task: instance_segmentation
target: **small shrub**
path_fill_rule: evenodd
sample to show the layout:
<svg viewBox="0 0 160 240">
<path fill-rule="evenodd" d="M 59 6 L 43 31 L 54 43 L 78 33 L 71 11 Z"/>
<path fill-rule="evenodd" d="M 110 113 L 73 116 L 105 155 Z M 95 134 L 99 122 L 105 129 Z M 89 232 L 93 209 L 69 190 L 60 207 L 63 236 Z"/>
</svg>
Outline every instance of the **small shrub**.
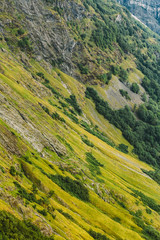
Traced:
<svg viewBox="0 0 160 240">
<path fill-rule="evenodd" d="M 82 111 L 78 104 L 77 100 L 75 96 L 75 95 L 72 94 L 72 96 L 71 94 L 69 98 L 66 98 L 66 101 L 71 104 L 71 105 L 79 115 L 83 112 Z"/>
<path fill-rule="evenodd" d="M 127 99 L 127 100 L 131 100 L 130 95 L 129 97 L 128 92 L 122 89 L 119 90 L 119 91 L 121 95 Z"/>
<path fill-rule="evenodd" d="M 74 218 L 69 214 L 60 209 L 57 209 L 60 213 L 68 219 L 73 221 L 74 222 L 75 222 Z"/>
<path fill-rule="evenodd" d="M 38 76 L 42 78 L 43 80 L 45 78 L 44 73 L 40 72 L 38 72 L 37 75 Z"/>
<path fill-rule="evenodd" d="M 91 235 L 89 236 L 91 236 L 96 240 L 109 240 L 109 238 L 108 238 L 103 234 L 96 232 L 91 229 L 87 232 Z"/>
<path fill-rule="evenodd" d="M 50 190 L 47 196 L 49 198 L 50 198 L 54 195 L 54 191 L 52 190 Z"/>
<path fill-rule="evenodd" d="M 128 146 L 124 144 L 119 144 L 118 149 L 119 150 L 127 154 L 128 152 Z"/>
<path fill-rule="evenodd" d="M 146 208 L 146 212 L 147 214 L 151 214 L 152 212 L 152 210 L 148 208 Z"/>
<path fill-rule="evenodd" d="M 56 120 L 58 120 L 62 122 L 65 122 L 65 119 L 61 117 L 60 116 L 57 112 L 53 112 L 55 113 L 52 113 L 51 117 Z"/>
<path fill-rule="evenodd" d="M 78 118 L 73 115 L 74 114 L 68 113 L 65 109 L 64 114 L 70 118 L 72 121 L 73 119 L 73 123 L 74 121 L 77 125 L 79 122 Z"/>
<path fill-rule="evenodd" d="M 88 138 L 84 137 L 81 137 L 82 141 L 87 145 L 91 147 L 94 147 L 94 145 L 90 140 L 89 142 Z"/>
<path fill-rule="evenodd" d="M 23 35 L 25 33 L 24 29 L 21 28 L 17 30 L 17 34 L 19 35 Z"/>
<path fill-rule="evenodd" d="M 18 173 L 17 172 L 14 166 L 11 166 L 10 169 L 10 173 L 13 177 L 14 176 Z"/>
<path fill-rule="evenodd" d="M 89 71 L 87 67 L 86 68 L 83 64 L 79 63 L 81 64 L 78 64 L 79 69 L 82 75 L 83 74 L 88 74 Z"/>
<path fill-rule="evenodd" d="M 18 45 L 20 48 L 20 49 L 24 51 L 24 50 L 28 50 L 31 51 L 32 49 L 29 39 L 27 36 L 25 36 L 20 40 L 18 41 Z"/>
<path fill-rule="evenodd" d="M 19 195 L 23 198 L 24 198 L 30 202 L 37 202 L 37 200 L 34 194 L 32 193 L 28 193 L 18 182 L 14 182 L 15 185 L 18 189 L 18 195 Z"/>
<path fill-rule="evenodd" d="M 1 169 L 2 173 L 5 173 L 5 171 L 3 167 L 1 165 L 0 167 L 0 171 Z"/>
<path fill-rule="evenodd" d="M 38 212 L 44 216 L 47 216 L 47 212 L 44 208 L 43 210 L 37 210 Z"/>
<path fill-rule="evenodd" d="M 139 93 L 140 89 L 137 83 L 132 83 L 131 88 L 130 87 L 131 91 L 132 91 L 137 94 Z"/>
</svg>

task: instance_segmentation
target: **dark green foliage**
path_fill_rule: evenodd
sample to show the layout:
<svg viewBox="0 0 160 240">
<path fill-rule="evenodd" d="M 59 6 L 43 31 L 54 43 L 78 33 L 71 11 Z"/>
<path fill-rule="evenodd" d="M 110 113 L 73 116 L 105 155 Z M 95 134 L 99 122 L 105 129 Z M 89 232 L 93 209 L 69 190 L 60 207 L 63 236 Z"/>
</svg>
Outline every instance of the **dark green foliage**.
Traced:
<svg viewBox="0 0 160 240">
<path fill-rule="evenodd" d="M 147 112 L 148 111 L 149 112 L 146 119 L 147 123 L 141 121 L 137 121 L 135 117 L 127 105 L 124 109 L 116 110 L 115 111 L 110 108 L 107 102 L 100 98 L 97 93 L 93 88 L 87 87 L 86 92 L 86 97 L 91 98 L 92 98 L 95 104 L 96 108 L 97 111 L 101 114 L 113 124 L 122 131 L 123 135 L 134 147 L 134 153 L 135 153 L 139 156 L 140 160 L 144 161 L 155 166 L 158 165 L 160 166 L 159 156 L 158 154 L 160 147 L 160 130 L 159 126 L 156 125 L 156 118 L 158 118 L 157 114 L 157 110 L 154 110 L 153 105 L 149 104 Z M 150 114 L 150 112 L 152 107 L 152 114 Z M 156 126 L 151 126 L 154 124 Z M 151 121 L 152 118 L 152 123 L 150 123 Z M 154 115 L 153 111 L 155 111 Z"/>
<path fill-rule="evenodd" d="M 131 100 L 130 95 L 129 97 L 128 92 L 122 89 L 119 90 L 119 91 L 123 97 L 124 97 L 128 100 Z"/>
<path fill-rule="evenodd" d="M 48 108 L 40 103 L 39 104 L 42 108 L 48 115 L 52 117 L 52 119 L 57 120 L 58 120 L 65 123 L 65 119 L 60 116 L 57 112 L 54 112 L 51 114 Z"/>
<path fill-rule="evenodd" d="M 79 115 L 83 112 L 82 111 L 78 104 L 77 100 L 75 96 L 75 95 L 72 94 L 72 96 L 71 94 L 69 98 L 66 98 L 66 101 L 71 104 L 71 105 Z"/>
<path fill-rule="evenodd" d="M 151 109 L 153 108 L 149 105 L 148 106 L 145 104 L 141 104 L 143 105 L 140 105 L 136 112 L 138 117 L 143 121 L 152 125 L 157 125 L 158 123 L 158 121 L 160 118 L 158 115 L 157 117 L 158 110 L 155 114 L 154 112 L 155 111 Z"/>
<path fill-rule="evenodd" d="M 53 114 L 51 115 L 53 119 L 58 120 L 62 122 L 65 122 L 65 119 L 61 117 L 60 116 L 57 112 L 53 112 L 55 113 L 51 113 Z"/>
<path fill-rule="evenodd" d="M 46 107 L 42 105 L 42 109 L 49 115 L 50 115 L 49 109 Z"/>
<path fill-rule="evenodd" d="M 100 168 L 98 167 L 103 167 L 103 164 L 100 163 L 92 154 L 93 153 L 86 153 L 86 160 L 89 164 L 89 168 L 92 174 L 94 175 L 98 174 L 97 175 L 101 174 Z"/>
<path fill-rule="evenodd" d="M 43 84 L 44 86 L 51 90 L 52 93 L 59 99 L 60 96 L 61 98 L 61 94 L 54 89 L 46 80 Z"/>
<path fill-rule="evenodd" d="M 50 190 L 47 196 L 49 198 L 50 198 L 54 195 L 54 191 L 52 190 Z"/>
<path fill-rule="evenodd" d="M 149 240 L 159 240 L 160 238 L 160 234 L 155 228 L 150 225 L 148 225 L 139 217 L 134 216 L 133 219 L 136 224 L 140 227 L 142 228 L 142 230 L 141 234 L 144 239 Z"/>
<path fill-rule="evenodd" d="M 109 238 L 108 238 L 103 234 L 96 232 L 91 229 L 87 232 L 96 240 L 109 240 Z"/>
<path fill-rule="evenodd" d="M 82 41 L 83 40 L 86 38 L 86 34 L 85 33 L 81 34 Z"/>
<path fill-rule="evenodd" d="M 79 69 L 82 75 L 83 74 L 88 74 L 89 71 L 88 68 L 81 63 L 79 64 L 78 65 Z"/>
<path fill-rule="evenodd" d="M 105 73 L 99 76 L 98 78 L 103 82 L 106 84 L 108 84 L 112 77 L 112 73 L 110 71 L 109 73 Z"/>
<path fill-rule="evenodd" d="M 64 138 L 59 135 L 55 136 L 61 141 L 73 152 L 74 152 L 74 149 L 72 147 Z"/>
<path fill-rule="evenodd" d="M 14 183 L 18 190 L 18 195 L 22 196 L 21 197 L 26 199 L 31 202 L 37 202 L 37 200 L 34 194 L 35 193 L 28 193 L 18 182 L 14 182 Z"/>
<path fill-rule="evenodd" d="M 7 240 L 14 240 L 18 239 L 25 240 L 40 240 L 38 239 L 45 240 L 52 240 L 54 239 L 53 236 L 51 237 L 44 236 L 41 232 L 39 228 L 31 223 L 30 221 L 26 220 L 21 221 L 9 213 L 4 211 L 0 211 L 0 239 Z"/>
<path fill-rule="evenodd" d="M 81 126 L 83 126 L 85 130 L 97 137 L 111 146 L 114 147 L 115 145 L 112 141 L 108 139 L 108 138 L 105 134 L 105 133 L 99 131 L 96 127 L 91 127 L 93 126 L 88 125 L 88 123 L 86 123 L 86 122 L 82 120 L 81 122 Z"/>
<path fill-rule="evenodd" d="M 160 205 L 157 204 L 154 199 L 150 198 L 151 197 L 148 197 L 141 192 L 137 190 L 132 189 L 133 193 L 134 191 L 134 196 L 138 197 L 138 196 L 140 197 L 142 202 L 146 205 L 150 207 L 152 209 L 156 211 L 160 214 Z"/>
<path fill-rule="evenodd" d="M 119 76 L 119 80 L 122 82 L 126 82 L 128 78 L 128 74 L 127 71 L 120 66 L 120 67 L 117 65 L 112 65 L 111 67 L 111 71 L 113 75 Z"/>
<path fill-rule="evenodd" d="M 69 105 L 61 101 L 59 101 L 59 102 L 63 108 L 67 108 L 68 106 Z"/>
<path fill-rule="evenodd" d="M 65 110 L 64 113 L 65 115 L 69 117 L 69 118 L 73 120 L 73 122 L 77 123 L 78 125 L 79 121 L 78 118 L 76 118 L 73 114 L 69 113 Z"/>
<path fill-rule="evenodd" d="M 37 210 L 38 212 L 44 216 L 47 216 L 47 212 L 44 208 L 43 210 Z"/>
<path fill-rule="evenodd" d="M 18 46 L 19 46 L 21 50 L 26 51 L 24 50 L 28 51 L 26 50 L 31 51 L 32 49 L 31 44 L 28 37 L 26 36 L 25 36 L 20 40 L 18 42 Z"/>
<path fill-rule="evenodd" d="M 64 190 L 69 193 L 74 195 L 76 197 L 84 201 L 89 201 L 89 193 L 87 188 L 80 182 L 76 180 L 72 180 L 72 179 L 68 177 L 64 177 L 60 175 L 50 175 L 50 179 L 58 185 Z"/>
<path fill-rule="evenodd" d="M 90 40 L 94 42 L 95 43 L 97 47 L 101 48 L 103 51 L 106 47 L 110 47 L 113 41 L 114 42 L 116 39 L 116 34 L 117 30 L 115 24 L 108 19 L 103 19 L 106 21 L 104 22 L 103 22 L 97 19 L 99 18 L 94 17 L 94 20 L 96 28 L 97 29 L 93 30 L 92 35 Z"/>
<path fill-rule="evenodd" d="M 35 184 L 33 182 L 32 187 L 32 189 L 31 189 L 34 194 L 37 194 L 38 192 L 38 190 Z"/>
<path fill-rule="evenodd" d="M 133 219 L 136 224 L 143 229 L 145 228 L 145 224 L 143 220 L 140 218 L 133 215 L 135 214 L 131 214 L 134 216 Z"/>
<path fill-rule="evenodd" d="M 2 173 L 5 173 L 5 171 L 3 167 L 1 166 L 0 165 L 0 169 Z"/>
<path fill-rule="evenodd" d="M 11 166 L 10 169 L 10 174 L 13 176 L 15 176 L 17 172 L 16 171 L 15 167 L 13 166 Z"/>
<path fill-rule="evenodd" d="M 17 34 L 19 35 L 23 35 L 25 33 L 24 29 L 21 28 L 17 30 Z"/>
<path fill-rule="evenodd" d="M 69 214 L 60 209 L 57 209 L 57 211 L 58 211 L 64 216 L 68 219 L 74 222 L 75 222 L 74 218 Z"/>
<path fill-rule="evenodd" d="M 38 76 L 44 79 L 45 78 L 44 73 L 40 72 L 37 72 L 37 76 Z"/>
<path fill-rule="evenodd" d="M 160 185 L 160 170 L 158 169 L 154 171 L 150 170 L 151 171 L 148 171 L 144 169 L 142 169 L 143 172 L 148 175 L 155 181 Z"/>
<path fill-rule="evenodd" d="M 138 94 L 140 90 L 140 89 L 137 83 L 132 83 L 132 84 L 130 88 L 132 92 L 133 90 L 133 92 Z"/>
<path fill-rule="evenodd" d="M 30 164 L 32 164 L 32 162 L 30 160 L 29 156 L 25 155 L 21 157 L 23 158 L 22 159 L 26 162 Z"/>
<path fill-rule="evenodd" d="M 142 232 L 145 236 L 147 240 L 159 240 L 160 238 L 160 234 L 156 229 L 151 226 L 145 226 Z"/>
<path fill-rule="evenodd" d="M 148 208 L 146 208 L 146 212 L 147 214 L 151 214 L 152 212 L 152 210 Z"/>
<path fill-rule="evenodd" d="M 90 141 L 89 141 L 87 137 L 81 137 L 82 141 L 87 145 L 91 147 L 94 147 L 94 144 Z"/>
<path fill-rule="evenodd" d="M 113 220 L 119 223 L 121 223 L 121 219 L 118 217 L 114 217 Z"/>
<path fill-rule="evenodd" d="M 118 149 L 123 152 L 127 154 L 128 152 L 128 146 L 124 144 L 119 144 Z"/>
</svg>

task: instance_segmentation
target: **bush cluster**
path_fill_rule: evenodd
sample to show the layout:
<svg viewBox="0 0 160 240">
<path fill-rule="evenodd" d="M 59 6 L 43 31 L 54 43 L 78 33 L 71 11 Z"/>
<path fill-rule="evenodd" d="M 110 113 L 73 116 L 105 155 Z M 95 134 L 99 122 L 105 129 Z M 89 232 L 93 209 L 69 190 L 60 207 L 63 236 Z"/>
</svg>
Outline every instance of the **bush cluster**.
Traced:
<svg viewBox="0 0 160 240">
<path fill-rule="evenodd" d="M 4 211 L 0 211 L 0 239 L 7 240 L 13 240 L 17 239 L 26 240 L 40 240 L 38 239 L 45 240 L 53 240 L 54 238 L 53 236 L 51 237 L 44 236 L 41 232 L 39 228 L 32 224 L 30 221 L 26 220 L 21 221 L 9 213 Z"/>
<path fill-rule="evenodd" d="M 153 105 L 149 105 L 146 111 L 146 115 L 142 115 L 141 106 L 139 108 L 137 113 L 139 117 L 147 122 L 141 121 L 136 119 L 134 115 L 131 111 L 129 107 L 125 106 L 123 109 L 117 110 L 112 110 L 106 101 L 100 98 L 97 93 L 93 88 L 87 87 L 86 92 L 86 97 L 90 98 L 95 102 L 96 110 L 114 125 L 122 131 L 123 135 L 134 147 L 134 153 L 136 153 L 142 161 L 146 162 L 155 166 L 160 166 L 159 157 L 158 153 L 160 148 L 160 128 L 158 124 L 157 118 L 160 118 L 157 114 L 157 110 L 154 114 L 154 109 Z M 141 111 L 141 116 L 139 112 L 139 111 Z M 148 109 L 153 109 L 152 111 Z"/>
<path fill-rule="evenodd" d="M 51 175 L 49 176 L 51 180 L 61 187 L 62 189 L 78 198 L 84 201 L 89 201 L 89 194 L 88 190 L 80 181 L 74 180 L 68 177 L 65 177 L 61 175 Z"/>
</svg>

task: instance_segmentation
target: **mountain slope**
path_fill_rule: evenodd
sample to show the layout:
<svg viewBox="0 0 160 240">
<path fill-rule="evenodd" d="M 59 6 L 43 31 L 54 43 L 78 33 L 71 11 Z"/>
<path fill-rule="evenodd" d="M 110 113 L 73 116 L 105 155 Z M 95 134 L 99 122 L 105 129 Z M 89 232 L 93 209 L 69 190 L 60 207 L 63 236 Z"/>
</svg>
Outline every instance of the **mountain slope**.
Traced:
<svg viewBox="0 0 160 240">
<path fill-rule="evenodd" d="M 152 153 L 149 147 L 153 143 L 147 139 L 136 139 L 142 151 L 147 144 L 146 154 L 150 153 L 156 166 L 146 164 L 148 158 L 139 161 L 137 147 L 126 140 L 120 121 L 114 122 L 114 116 L 120 113 L 123 121 L 123 111 L 127 109 L 129 117 L 131 113 L 137 120 L 136 125 L 143 132 L 146 128 L 151 129 L 150 136 L 159 126 L 159 85 L 158 81 L 159 65 L 159 40 L 132 19 L 129 13 L 114 2 L 96 2 L 56 1 L 11 1 L 4 0 L 0 3 L 1 9 L 0 72 L 0 218 L 0 239 L 15 239 L 44 239 L 158 239 L 160 226 L 160 201 L 158 180 L 151 175 L 158 176 L 154 168 L 159 166 L 158 143 L 158 137 L 153 135 L 154 147 Z M 112 120 L 97 109 L 97 105 L 92 96 L 86 95 L 88 89 L 92 89 L 102 105 L 112 109 Z M 138 111 L 142 103 L 145 108 L 142 112 L 148 116 L 142 121 Z M 149 120 L 152 114 L 154 125 Z M 125 37 L 120 33 L 125 29 Z M 104 40 L 108 32 L 108 41 Z M 126 104 L 131 108 L 123 108 Z M 153 73 L 154 79 L 149 78 Z M 128 127 L 128 121 L 124 124 Z M 98 35 L 100 29 L 101 35 Z"/>
<path fill-rule="evenodd" d="M 131 12 L 150 28 L 155 32 L 159 34 L 160 34 L 160 13 L 159 9 L 160 5 L 160 1 L 158 0 L 154 1 L 150 1 L 144 0 L 143 1 L 139 0 L 133 1 L 127 0 L 119 0 L 118 2 L 125 6 Z"/>
</svg>

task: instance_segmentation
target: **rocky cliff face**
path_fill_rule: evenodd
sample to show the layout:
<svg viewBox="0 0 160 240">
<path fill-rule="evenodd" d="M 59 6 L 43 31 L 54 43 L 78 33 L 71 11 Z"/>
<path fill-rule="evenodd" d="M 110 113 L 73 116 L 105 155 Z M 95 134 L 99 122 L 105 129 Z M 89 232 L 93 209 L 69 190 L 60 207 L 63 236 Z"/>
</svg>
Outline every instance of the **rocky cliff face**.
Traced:
<svg viewBox="0 0 160 240">
<path fill-rule="evenodd" d="M 77 63 L 77 59 L 75 62 L 73 57 L 79 53 L 83 55 L 83 47 L 81 42 L 74 38 L 72 31 L 72 27 L 68 25 L 71 24 L 75 21 L 90 17 L 89 16 L 84 6 L 74 1 L 57 1 L 27 0 L 15 0 L 10 4 L 7 0 L 3 0 L 0 4 L 0 11 L 6 12 L 6 16 L 12 15 L 12 19 L 6 17 L 5 22 L 4 19 L 0 22 L 0 32 L 4 35 L 6 35 L 6 26 L 11 27 L 21 24 L 24 29 L 28 30 L 28 36 L 32 43 L 34 57 L 40 62 L 43 60 L 47 61 L 50 65 L 50 67 L 55 65 L 59 67 L 66 73 L 75 77 L 80 78 L 76 73 Z M 17 22 L 17 14 L 19 17 L 20 23 Z"/>
<path fill-rule="evenodd" d="M 118 2 L 127 7 L 129 11 L 130 11 L 137 17 L 154 31 L 159 34 L 160 34 L 160 0 L 150 1 L 152 0 L 119 0 Z"/>
</svg>

